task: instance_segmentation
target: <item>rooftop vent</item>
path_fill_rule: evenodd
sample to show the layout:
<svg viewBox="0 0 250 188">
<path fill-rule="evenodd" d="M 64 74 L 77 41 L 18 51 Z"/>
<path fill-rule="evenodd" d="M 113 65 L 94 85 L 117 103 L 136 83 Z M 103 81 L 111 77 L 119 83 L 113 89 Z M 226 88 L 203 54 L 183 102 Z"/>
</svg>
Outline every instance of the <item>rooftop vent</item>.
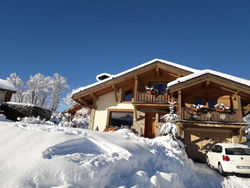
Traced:
<svg viewBox="0 0 250 188">
<path fill-rule="evenodd" d="M 112 77 L 112 75 L 107 73 L 102 73 L 96 76 L 96 78 L 97 81 L 103 81 L 104 80 Z"/>
</svg>

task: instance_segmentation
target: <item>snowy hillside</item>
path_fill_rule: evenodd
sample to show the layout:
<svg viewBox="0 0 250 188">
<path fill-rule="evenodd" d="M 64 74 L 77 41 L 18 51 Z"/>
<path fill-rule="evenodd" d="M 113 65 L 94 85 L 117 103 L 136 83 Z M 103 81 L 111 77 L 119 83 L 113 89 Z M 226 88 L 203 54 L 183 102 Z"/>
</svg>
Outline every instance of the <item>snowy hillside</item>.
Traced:
<svg viewBox="0 0 250 188">
<path fill-rule="evenodd" d="M 174 141 L 169 137 L 160 137 L 153 139 L 140 138 L 125 129 L 112 133 L 97 132 L 88 130 L 68 128 L 51 125 L 40 125 L 17 122 L 8 122 L 0 121 L 0 154 L 0 187 L 8 188 L 25 187 L 113 187 L 199 187 L 247 187 L 250 183 L 250 179 L 245 179 L 232 176 L 229 178 L 222 177 L 212 170 L 201 164 L 195 164 L 187 158 L 185 152 L 181 150 L 178 143 Z"/>
</svg>

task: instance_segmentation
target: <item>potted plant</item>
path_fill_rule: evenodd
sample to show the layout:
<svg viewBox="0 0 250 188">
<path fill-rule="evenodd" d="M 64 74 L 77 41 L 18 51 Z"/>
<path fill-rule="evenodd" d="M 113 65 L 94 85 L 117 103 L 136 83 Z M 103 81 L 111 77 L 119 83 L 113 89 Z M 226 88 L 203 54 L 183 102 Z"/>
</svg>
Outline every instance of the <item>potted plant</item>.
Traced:
<svg viewBox="0 0 250 188">
<path fill-rule="evenodd" d="M 222 103 L 220 104 L 218 104 L 214 105 L 216 111 L 220 112 L 224 112 L 230 109 L 230 108 L 225 105 Z"/>
<path fill-rule="evenodd" d="M 204 105 L 198 104 L 199 105 L 191 104 L 191 109 L 194 111 L 201 111 L 204 107 Z"/>
<path fill-rule="evenodd" d="M 117 128 L 112 126 L 107 126 L 104 130 L 104 132 L 111 132 L 112 130 L 112 132 L 117 130 Z"/>
</svg>

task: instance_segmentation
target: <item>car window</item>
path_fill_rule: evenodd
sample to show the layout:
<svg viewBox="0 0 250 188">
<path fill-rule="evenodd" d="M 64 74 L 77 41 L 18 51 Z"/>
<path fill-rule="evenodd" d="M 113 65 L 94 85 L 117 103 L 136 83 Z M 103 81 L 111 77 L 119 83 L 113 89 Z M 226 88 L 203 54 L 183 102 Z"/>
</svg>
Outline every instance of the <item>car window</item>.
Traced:
<svg viewBox="0 0 250 188">
<path fill-rule="evenodd" d="M 215 152 L 215 147 L 217 146 L 213 146 L 211 150 L 213 152 Z"/>
<path fill-rule="evenodd" d="M 222 146 L 218 146 L 217 152 L 220 153 L 222 152 Z"/>
<path fill-rule="evenodd" d="M 216 145 L 210 150 L 213 152 L 217 153 L 221 153 L 222 151 L 222 146 Z"/>
<path fill-rule="evenodd" d="M 225 151 L 227 155 L 249 155 L 250 157 L 250 149 L 246 148 L 226 148 Z"/>
</svg>

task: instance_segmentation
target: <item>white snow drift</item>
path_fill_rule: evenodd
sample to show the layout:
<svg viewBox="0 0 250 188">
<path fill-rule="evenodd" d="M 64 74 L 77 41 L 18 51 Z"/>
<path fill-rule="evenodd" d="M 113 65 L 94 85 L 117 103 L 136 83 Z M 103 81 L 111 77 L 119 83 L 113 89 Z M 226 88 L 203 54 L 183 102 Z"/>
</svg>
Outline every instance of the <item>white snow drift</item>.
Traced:
<svg viewBox="0 0 250 188">
<path fill-rule="evenodd" d="M 244 179 L 233 176 L 225 179 L 212 170 L 208 169 L 205 165 L 195 165 L 186 155 L 184 150 L 180 149 L 178 142 L 174 141 L 171 136 L 158 137 L 154 139 L 149 139 L 138 137 L 129 131 L 124 129 L 113 133 L 106 133 L 80 129 L 68 128 L 45 124 L 30 124 L 26 122 L 6 122 L 0 121 L 0 187 L 10 188 L 23 187 L 112 187 L 199 187 L 246 187 L 250 184 L 250 179 Z"/>
</svg>

